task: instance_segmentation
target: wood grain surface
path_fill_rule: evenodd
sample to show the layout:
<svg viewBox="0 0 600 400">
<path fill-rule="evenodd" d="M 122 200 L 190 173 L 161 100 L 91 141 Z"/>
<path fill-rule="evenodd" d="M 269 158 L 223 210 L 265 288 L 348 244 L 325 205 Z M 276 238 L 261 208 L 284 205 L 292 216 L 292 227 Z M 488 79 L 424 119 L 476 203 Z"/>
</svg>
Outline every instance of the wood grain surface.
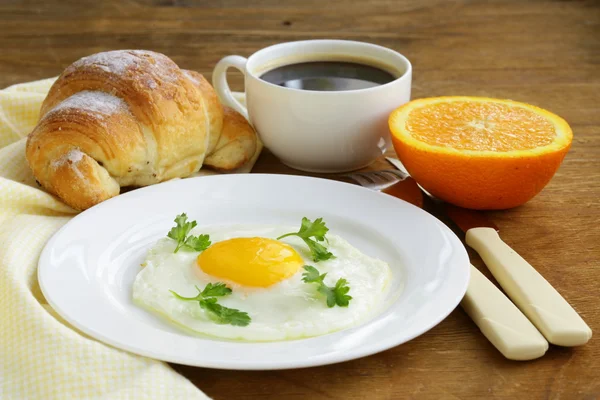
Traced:
<svg viewBox="0 0 600 400">
<path fill-rule="evenodd" d="M 600 399 L 600 228 L 600 1 L 548 1 L 342 0 L 330 1 L 242 0 L 68 1 L 52 0 L 0 1 L 0 86 L 54 76 L 79 57 L 108 49 L 139 48 L 155 50 L 171 56 L 180 66 L 209 75 L 218 59 L 231 53 L 247 56 L 265 46 L 284 41 L 313 38 L 342 38 L 373 42 L 400 51 L 412 61 L 414 69 L 413 98 L 440 95 L 481 95 L 519 100 L 542 106 L 564 117 L 574 129 L 574 144 L 559 171 L 543 192 L 527 204 L 516 209 L 490 214 L 501 230 L 503 238 L 543 274 L 581 314 L 596 334 L 586 346 L 571 349 L 552 346 L 544 358 L 529 362 L 509 362 L 499 354 L 460 308 L 429 332 L 405 345 L 362 359 L 329 366 L 296 370 L 257 372 L 229 371 L 173 366 L 214 399 L 483 399 Z M 293 173 L 265 151 L 255 171 Z M 232 75 L 235 88 L 241 88 L 241 77 Z M 487 273 L 480 260 L 472 253 L 473 262 Z"/>
</svg>

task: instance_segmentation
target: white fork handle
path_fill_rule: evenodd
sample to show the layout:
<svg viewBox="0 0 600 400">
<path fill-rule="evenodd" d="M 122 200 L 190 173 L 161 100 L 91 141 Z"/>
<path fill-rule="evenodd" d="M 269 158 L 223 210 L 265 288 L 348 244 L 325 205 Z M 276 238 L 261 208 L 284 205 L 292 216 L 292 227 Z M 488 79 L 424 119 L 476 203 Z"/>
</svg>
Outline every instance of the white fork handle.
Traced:
<svg viewBox="0 0 600 400">
<path fill-rule="evenodd" d="M 528 262 L 502 241 L 496 230 L 489 228 L 472 228 L 466 232 L 466 243 L 478 252 L 488 268 L 507 294 L 547 339 L 552 344 L 563 346 L 576 346 L 586 344 L 592 335 L 592 331 L 579 315 L 569 304 Z"/>
</svg>

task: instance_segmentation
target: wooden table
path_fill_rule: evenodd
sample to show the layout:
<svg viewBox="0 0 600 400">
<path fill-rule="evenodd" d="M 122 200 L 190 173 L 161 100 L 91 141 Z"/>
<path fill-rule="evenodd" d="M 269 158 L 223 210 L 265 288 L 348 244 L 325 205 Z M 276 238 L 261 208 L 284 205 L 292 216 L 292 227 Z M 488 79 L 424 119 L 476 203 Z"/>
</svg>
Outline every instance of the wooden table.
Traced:
<svg viewBox="0 0 600 400">
<path fill-rule="evenodd" d="M 568 299 L 598 335 L 600 331 L 600 229 L 600 28 L 600 1 L 533 1 L 355 0 L 334 1 L 306 0 L 295 2 L 283 0 L 215 0 L 194 2 L 190 0 L 64 1 L 35 0 L 0 2 L 0 86 L 58 75 L 69 63 L 88 54 L 108 49 L 139 48 L 156 50 L 172 57 L 180 66 L 209 74 L 217 61 L 227 54 L 247 55 L 267 45 L 284 41 L 312 38 L 339 38 L 369 41 L 398 50 L 411 59 L 414 69 L 413 97 L 462 94 L 510 98 L 542 106 L 564 117 L 574 129 L 574 145 L 556 176 L 541 194 L 524 206 L 508 211 L 491 213 L 507 242 L 527 259 Z M 595 336 L 585 347 L 571 349 L 552 347 L 543 358 L 530 362 L 508 362 L 488 342 L 459 307 L 443 322 L 424 335 L 404 345 L 370 357 L 336 365 L 297 370 L 262 372 L 226 371 L 174 366 L 214 399 L 301 399 L 305 398 L 384 399 L 414 398 L 419 399 L 495 398 L 504 399 L 600 399 L 600 341 Z M 276 159 L 265 152 L 255 170 L 290 173 Z M 481 268 L 481 261 L 474 255 L 473 262 Z M 241 80 L 234 80 L 239 89 Z"/>
</svg>

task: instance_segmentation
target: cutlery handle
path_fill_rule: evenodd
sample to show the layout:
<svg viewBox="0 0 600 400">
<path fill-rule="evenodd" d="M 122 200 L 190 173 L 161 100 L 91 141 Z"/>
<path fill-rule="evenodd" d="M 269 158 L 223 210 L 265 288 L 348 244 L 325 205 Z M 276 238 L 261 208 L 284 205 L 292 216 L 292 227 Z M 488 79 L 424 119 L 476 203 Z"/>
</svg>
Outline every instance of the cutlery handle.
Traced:
<svg viewBox="0 0 600 400">
<path fill-rule="evenodd" d="M 475 267 L 471 265 L 471 277 L 467 291 L 461 303 L 462 307 L 479 328 L 488 340 L 507 358 L 513 360 L 531 360 L 543 356 L 549 347 L 547 341 L 527 318 L 506 296 Z"/>
<path fill-rule="evenodd" d="M 592 331 L 579 315 L 557 291 L 525 260 L 505 243 L 501 239 L 497 232 L 491 228 L 471 228 L 466 235 L 466 243 L 477 251 L 491 272 L 507 294 L 547 339 L 552 344 L 563 346 L 576 346 L 585 344 L 592 337 Z"/>
</svg>

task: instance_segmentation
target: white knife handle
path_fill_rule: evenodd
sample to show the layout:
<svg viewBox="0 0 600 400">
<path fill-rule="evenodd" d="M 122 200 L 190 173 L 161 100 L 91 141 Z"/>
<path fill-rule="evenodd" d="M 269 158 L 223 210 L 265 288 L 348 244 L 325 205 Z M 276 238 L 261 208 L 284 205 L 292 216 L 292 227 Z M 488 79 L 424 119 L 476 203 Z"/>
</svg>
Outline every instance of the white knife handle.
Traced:
<svg viewBox="0 0 600 400">
<path fill-rule="evenodd" d="M 501 239 L 497 232 L 491 228 L 471 228 L 466 235 L 466 243 L 477 251 L 487 266 L 504 290 L 513 301 L 546 338 L 552 344 L 563 346 L 576 346 L 586 344 L 592 335 L 592 331 L 579 315 L 555 289 L 525 260 L 505 243 Z"/>
<path fill-rule="evenodd" d="M 547 341 L 521 311 L 491 282 L 476 268 L 471 265 L 471 277 L 466 294 L 461 302 L 461 306 L 491 343 L 507 358 L 513 360 L 530 360 L 538 358 L 544 355 L 549 346 Z"/>
</svg>

